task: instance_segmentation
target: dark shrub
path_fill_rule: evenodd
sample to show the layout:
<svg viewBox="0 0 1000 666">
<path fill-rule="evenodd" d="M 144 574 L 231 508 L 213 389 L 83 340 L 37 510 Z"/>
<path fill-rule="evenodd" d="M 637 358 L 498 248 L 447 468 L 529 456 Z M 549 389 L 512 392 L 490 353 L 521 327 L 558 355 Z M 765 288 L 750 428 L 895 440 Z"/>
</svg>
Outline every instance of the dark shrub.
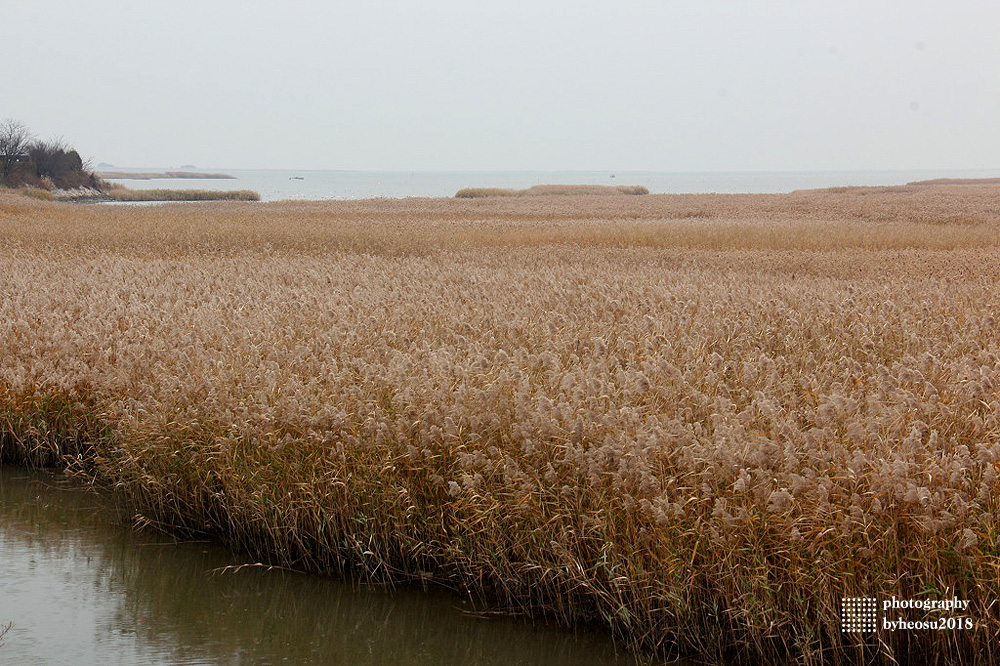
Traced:
<svg viewBox="0 0 1000 666">
<path fill-rule="evenodd" d="M 38 176 L 51 179 L 57 187 L 80 187 L 84 176 L 90 177 L 84 170 L 84 162 L 77 151 L 70 148 L 60 139 L 50 141 L 37 141 L 31 144 L 28 150 L 28 154 Z"/>
</svg>

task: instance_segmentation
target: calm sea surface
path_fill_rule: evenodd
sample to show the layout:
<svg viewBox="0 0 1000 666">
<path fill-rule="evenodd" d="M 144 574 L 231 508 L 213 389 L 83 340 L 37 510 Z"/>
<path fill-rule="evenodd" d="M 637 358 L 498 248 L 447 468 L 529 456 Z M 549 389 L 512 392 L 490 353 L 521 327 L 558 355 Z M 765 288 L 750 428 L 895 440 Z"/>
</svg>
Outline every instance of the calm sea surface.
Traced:
<svg viewBox="0 0 1000 666">
<path fill-rule="evenodd" d="M 653 193 L 771 193 L 839 186 L 901 185 L 909 182 L 934 178 L 969 178 L 1000 177 L 1000 170 L 857 171 L 821 172 L 672 173 L 637 171 L 607 172 L 569 171 L 427 172 L 422 171 L 388 172 L 356 171 L 226 170 L 214 170 L 234 175 L 235 179 L 168 179 L 115 181 L 135 189 L 163 188 L 180 189 L 250 189 L 259 192 L 263 201 L 294 199 L 302 200 L 424 197 L 450 197 L 464 187 L 524 188 L 541 184 L 643 185 Z M 164 171 L 156 168 L 129 169 L 115 168 L 114 171 Z"/>
</svg>

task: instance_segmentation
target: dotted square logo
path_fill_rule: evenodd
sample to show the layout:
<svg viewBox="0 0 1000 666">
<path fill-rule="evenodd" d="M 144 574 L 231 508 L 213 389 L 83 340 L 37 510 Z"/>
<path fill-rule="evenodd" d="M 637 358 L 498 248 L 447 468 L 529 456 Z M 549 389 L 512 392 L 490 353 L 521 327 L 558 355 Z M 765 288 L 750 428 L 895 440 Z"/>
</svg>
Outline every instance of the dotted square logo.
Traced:
<svg viewBox="0 0 1000 666">
<path fill-rule="evenodd" d="M 873 598 L 855 597 L 846 597 L 842 599 L 841 615 L 842 633 L 856 633 L 875 632 L 878 628 L 878 617 L 877 600 Z"/>
</svg>

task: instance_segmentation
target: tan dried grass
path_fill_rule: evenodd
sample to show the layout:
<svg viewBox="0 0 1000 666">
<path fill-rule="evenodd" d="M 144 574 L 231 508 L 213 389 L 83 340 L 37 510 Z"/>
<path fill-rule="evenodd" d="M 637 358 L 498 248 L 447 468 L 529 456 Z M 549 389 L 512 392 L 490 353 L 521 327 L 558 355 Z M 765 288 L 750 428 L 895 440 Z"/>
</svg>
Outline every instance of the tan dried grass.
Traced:
<svg viewBox="0 0 1000 666">
<path fill-rule="evenodd" d="M 133 189 L 120 186 L 107 189 L 107 196 L 113 200 L 124 202 L 184 201 L 260 201 L 260 196 L 257 192 L 250 190 L 210 190 L 188 189 Z"/>
<path fill-rule="evenodd" d="M 133 497 L 150 519 L 215 533 L 288 566 L 443 582 L 511 610 L 544 611 L 568 621 L 596 620 L 646 647 L 752 663 L 791 657 L 803 663 L 991 660 L 999 628 L 997 470 L 1000 465 L 1000 240 L 994 188 L 963 188 L 963 198 L 930 186 L 907 191 L 720 196 L 581 197 L 165 206 L 144 210 L 70 206 L 0 195 L 0 455 L 49 462 L 59 453 L 80 453 L 88 471 Z M 887 632 L 871 639 L 839 631 L 840 596 L 954 596 L 972 601 L 973 632 Z"/>
<path fill-rule="evenodd" d="M 526 196 L 573 196 L 588 195 L 592 196 L 645 195 L 649 194 L 648 188 L 641 186 L 616 186 L 551 184 L 547 185 L 538 185 L 525 189 L 481 188 L 464 188 L 455 193 L 455 198 L 474 198 L 497 197 Z"/>
</svg>

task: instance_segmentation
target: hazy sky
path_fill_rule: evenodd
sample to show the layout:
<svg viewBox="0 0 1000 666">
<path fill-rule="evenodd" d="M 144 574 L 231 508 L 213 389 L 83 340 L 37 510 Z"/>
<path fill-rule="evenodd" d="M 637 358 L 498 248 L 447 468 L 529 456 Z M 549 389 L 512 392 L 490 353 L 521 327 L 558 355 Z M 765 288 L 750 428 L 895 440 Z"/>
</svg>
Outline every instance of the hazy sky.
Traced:
<svg viewBox="0 0 1000 666">
<path fill-rule="evenodd" d="M 19 118 L 43 138 L 62 135 L 86 157 L 123 166 L 409 170 L 647 170 L 676 171 L 1000 168 L 1000 4 L 993 0 L 754 0 L 750 2 L 698 0 L 533 0 L 484 3 L 467 0 L 381 0 L 361 2 L 196 0 L 140 1 L 0 0 L 0 118 Z"/>
</svg>

